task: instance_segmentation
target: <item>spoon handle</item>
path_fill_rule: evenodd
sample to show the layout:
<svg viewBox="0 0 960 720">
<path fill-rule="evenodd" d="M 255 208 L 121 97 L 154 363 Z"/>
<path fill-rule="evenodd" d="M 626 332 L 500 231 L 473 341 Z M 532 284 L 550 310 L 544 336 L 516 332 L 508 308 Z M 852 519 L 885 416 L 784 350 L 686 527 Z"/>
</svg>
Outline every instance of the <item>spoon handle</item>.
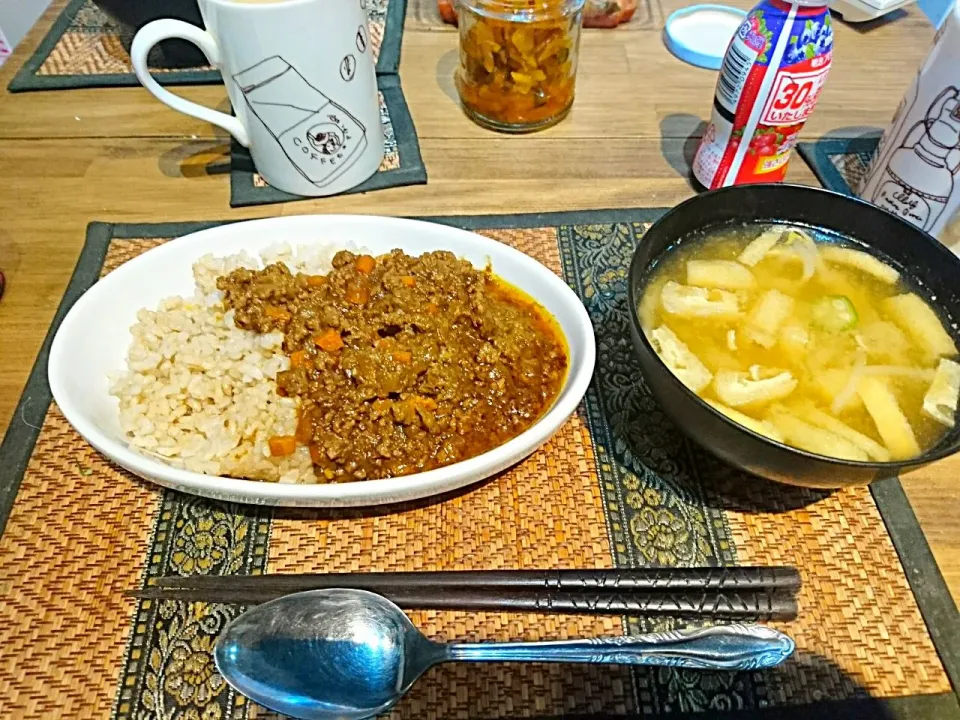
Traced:
<svg viewBox="0 0 960 720">
<path fill-rule="evenodd" d="M 773 629 L 757 625 L 730 624 L 692 630 L 684 630 L 642 635 L 549 642 L 451 644 L 447 646 L 447 660 L 462 661 L 521 661 L 664 666 L 719 670 L 748 670 L 772 667 L 781 663 L 791 655 L 795 646 L 791 638 Z"/>
</svg>

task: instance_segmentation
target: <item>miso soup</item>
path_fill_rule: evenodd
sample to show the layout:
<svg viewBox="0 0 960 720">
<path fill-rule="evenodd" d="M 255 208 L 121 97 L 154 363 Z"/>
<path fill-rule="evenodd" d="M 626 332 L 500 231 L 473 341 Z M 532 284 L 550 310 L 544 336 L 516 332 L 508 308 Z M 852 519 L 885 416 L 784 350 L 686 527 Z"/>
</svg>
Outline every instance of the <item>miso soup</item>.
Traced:
<svg viewBox="0 0 960 720">
<path fill-rule="evenodd" d="M 952 334 L 924 296 L 908 285 L 895 266 L 852 243 L 818 239 L 802 228 L 779 225 L 741 225 L 716 228 L 681 243 L 657 261 L 640 302 L 639 313 L 645 334 L 664 363 L 686 386 L 727 417 L 770 439 L 825 456 L 862 461 L 886 461 L 914 457 L 937 443 L 954 423 L 960 389 L 960 366 Z"/>
</svg>

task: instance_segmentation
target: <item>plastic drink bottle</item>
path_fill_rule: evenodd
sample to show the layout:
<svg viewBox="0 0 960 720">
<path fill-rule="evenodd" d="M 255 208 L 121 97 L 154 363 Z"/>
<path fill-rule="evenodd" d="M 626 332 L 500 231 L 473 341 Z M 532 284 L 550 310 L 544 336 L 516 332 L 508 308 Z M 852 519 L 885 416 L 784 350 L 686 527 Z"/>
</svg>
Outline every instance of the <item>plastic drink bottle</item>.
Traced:
<svg viewBox="0 0 960 720">
<path fill-rule="evenodd" d="M 799 132 L 815 106 L 827 76 L 832 59 L 833 35 L 831 17 L 825 2 L 818 0 L 764 0 L 751 11 L 732 39 L 724 58 L 716 88 L 711 120 L 701 141 L 693 163 L 694 176 L 708 189 L 748 183 L 775 182 L 783 180 Z"/>
</svg>

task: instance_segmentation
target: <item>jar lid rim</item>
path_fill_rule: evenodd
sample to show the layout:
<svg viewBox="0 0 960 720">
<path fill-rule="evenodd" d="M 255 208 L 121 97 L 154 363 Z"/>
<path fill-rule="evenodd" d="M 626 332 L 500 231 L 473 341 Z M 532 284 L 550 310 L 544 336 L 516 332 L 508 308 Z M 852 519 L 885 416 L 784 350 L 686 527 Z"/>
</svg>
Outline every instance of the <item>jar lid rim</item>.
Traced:
<svg viewBox="0 0 960 720">
<path fill-rule="evenodd" d="M 463 2 L 467 9 L 494 12 L 500 17 L 521 22 L 540 19 L 543 13 L 561 11 L 566 15 L 579 11 L 585 5 L 585 0 L 457 0 L 458 4 Z"/>
</svg>

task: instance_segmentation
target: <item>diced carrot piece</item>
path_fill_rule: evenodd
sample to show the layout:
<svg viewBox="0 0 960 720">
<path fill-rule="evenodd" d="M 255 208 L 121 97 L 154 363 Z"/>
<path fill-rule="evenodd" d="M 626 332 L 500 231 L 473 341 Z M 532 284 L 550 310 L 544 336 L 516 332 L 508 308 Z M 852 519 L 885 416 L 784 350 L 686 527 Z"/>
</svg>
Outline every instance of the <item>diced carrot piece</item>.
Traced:
<svg viewBox="0 0 960 720">
<path fill-rule="evenodd" d="M 426 303 L 425 309 L 428 314 L 435 314 L 439 312 L 439 306 L 435 303 Z"/>
<path fill-rule="evenodd" d="M 292 316 L 290 312 L 282 308 L 271 305 L 266 305 L 264 309 L 264 313 L 268 318 L 282 322 L 288 322 Z"/>
<path fill-rule="evenodd" d="M 360 255 L 355 262 L 355 266 L 358 271 L 365 274 L 371 273 L 375 267 L 376 261 L 371 255 Z"/>
<path fill-rule="evenodd" d="M 302 444 L 306 444 L 312 439 L 313 433 L 313 423 L 310 414 L 305 413 L 300 415 L 295 433 L 295 437 L 298 442 Z"/>
<path fill-rule="evenodd" d="M 317 445 L 313 444 L 309 446 L 309 451 L 311 459 L 314 464 L 319 465 L 325 458 L 322 449 Z"/>
<path fill-rule="evenodd" d="M 412 360 L 412 352 L 405 350 L 397 350 L 392 353 L 393 360 L 400 364 L 409 364 Z"/>
<path fill-rule="evenodd" d="M 315 344 L 326 352 L 334 352 L 340 349 L 344 346 L 343 340 L 338 332 L 332 329 L 329 329 L 318 335 L 313 338 Z"/>
<path fill-rule="evenodd" d="M 277 457 L 290 455 L 294 453 L 296 449 L 296 440 L 294 436 L 285 435 L 283 436 L 274 436 L 268 439 L 268 444 L 271 456 Z"/>
<path fill-rule="evenodd" d="M 347 301 L 356 304 L 364 304 L 369 298 L 369 291 L 367 288 L 360 286 L 355 286 L 347 289 L 345 297 Z"/>
<path fill-rule="evenodd" d="M 400 277 L 400 282 L 405 286 L 409 288 L 414 287 L 415 283 L 415 277 L 408 275 Z"/>
<path fill-rule="evenodd" d="M 307 367 L 309 364 L 309 355 L 303 350 L 298 350 L 291 353 L 290 358 L 291 367 L 296 368 Z"/>
<path fill-rule="evenodd" d="M 308 286 L 315 287 L 322 286 L 326 281 L 326 277 L 322 275 L 308 275 L 306 281 Z"/>
</svg>

